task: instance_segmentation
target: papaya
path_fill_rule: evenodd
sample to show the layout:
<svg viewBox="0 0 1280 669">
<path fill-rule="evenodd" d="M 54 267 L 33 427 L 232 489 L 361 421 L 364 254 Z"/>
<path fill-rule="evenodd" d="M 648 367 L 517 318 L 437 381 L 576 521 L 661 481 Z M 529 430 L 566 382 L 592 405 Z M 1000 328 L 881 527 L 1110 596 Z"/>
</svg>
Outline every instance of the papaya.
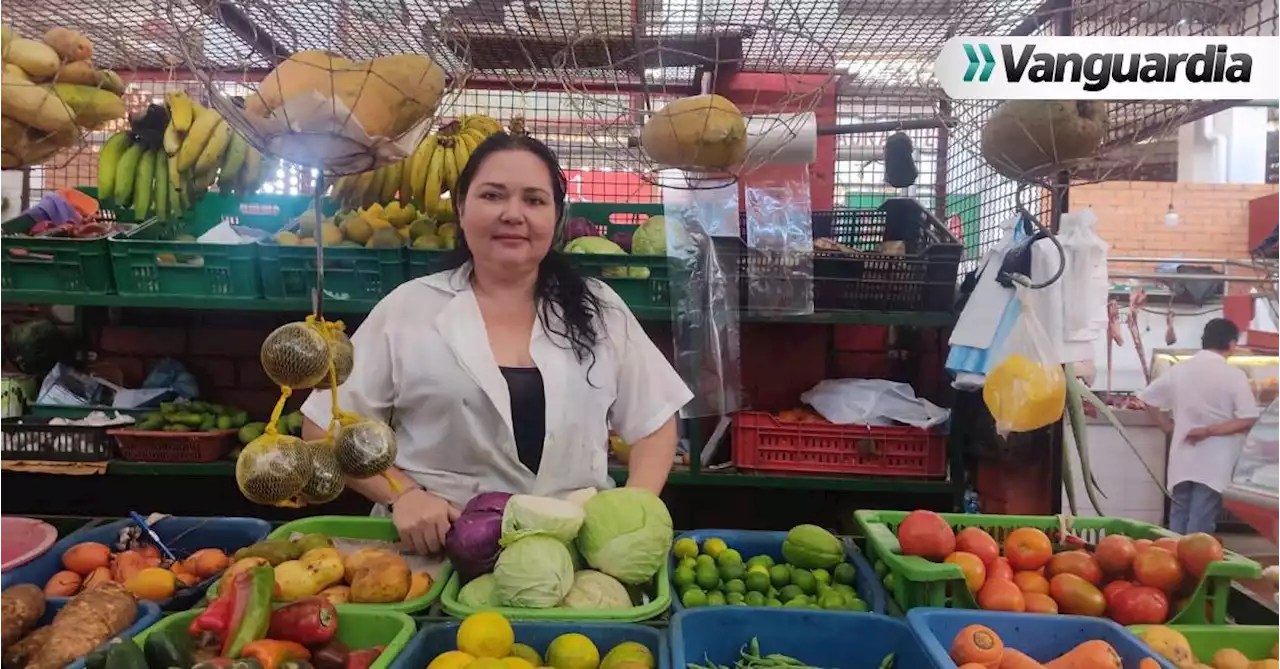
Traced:
<svg viewBox="0 0 1280 669">
<path fill-rule="evenodd" d="M 782 544 L 782 552 L 787 562 L 803 569 L 830 569 L 844 560 L 844 547 L 840 540 L 828 531 L 815 525 L 805 524 L 794 527 L 788 533 Z"/>
</svg>

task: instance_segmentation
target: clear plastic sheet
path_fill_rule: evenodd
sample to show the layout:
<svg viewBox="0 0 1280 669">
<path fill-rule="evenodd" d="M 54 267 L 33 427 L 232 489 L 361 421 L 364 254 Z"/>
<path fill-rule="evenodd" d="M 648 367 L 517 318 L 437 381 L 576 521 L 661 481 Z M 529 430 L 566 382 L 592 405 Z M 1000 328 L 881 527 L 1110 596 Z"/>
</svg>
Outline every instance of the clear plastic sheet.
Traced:
<svg viewBox="0 0 1280 669">
<path fill-rule="evenodd" d="M 668 268 L 675 368 L 695 395 L 681 410 L 681 417 L 721 416 L 741 409 L 742 395 L 740 375 L 738 260 L 743 251 L 738 230 L 738 190 L 736 184 L 730 183 L 721 188 L 688 188 L 666 181 L 671 186 L 663 189 L 664 214 L 666 218 Z M 668 178 L 680 179 L 683 175 L 674 175 Z"/>
<path fill-rule="evenodd" d="M 752 173 L 744 189 L 746 201 L 746 239 L 750 252 L 746 270 L 747 310 L 753 313 L 806 315 L 814 312 L 813 287 L 813 237 L 808 165 L 778 165 L 759 169 Z"/>
</svg>

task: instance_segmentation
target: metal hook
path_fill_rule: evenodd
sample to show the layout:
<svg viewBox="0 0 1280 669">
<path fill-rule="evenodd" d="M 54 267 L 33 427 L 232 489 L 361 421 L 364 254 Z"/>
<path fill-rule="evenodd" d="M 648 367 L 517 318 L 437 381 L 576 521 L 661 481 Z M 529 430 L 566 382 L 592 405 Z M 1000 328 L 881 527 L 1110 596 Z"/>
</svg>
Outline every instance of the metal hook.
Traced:
<svg viewBox="0 0 1280 669">
<path fill-rule="evenodd" d="M 1065 250 L 1053 232 L 1041 223 L 1039 216 L 1032 213 L 1023 203 L 1023 193 L 1031 183 L 1021 181 L 1015 194 L 1015 208 L 1018 214 L 1025 220 L 1030 221 L 1036 230 L 1036 236 L 1049 239 L 1054 246 L 1059 256 L 1058 268 L 1052 277 L 1043 282 L 1033 283 L 1030 278 L 1020 274 L 1009 274 L 1009 280 L 1029 289 L 1041 289 L 1053 284 L 1060 279 L 1064 272 L 1066 263 Z M 1055 209 L 1061 192 L 1057 186 L 1050 188 L 1054 205 Z"/>
</svg>

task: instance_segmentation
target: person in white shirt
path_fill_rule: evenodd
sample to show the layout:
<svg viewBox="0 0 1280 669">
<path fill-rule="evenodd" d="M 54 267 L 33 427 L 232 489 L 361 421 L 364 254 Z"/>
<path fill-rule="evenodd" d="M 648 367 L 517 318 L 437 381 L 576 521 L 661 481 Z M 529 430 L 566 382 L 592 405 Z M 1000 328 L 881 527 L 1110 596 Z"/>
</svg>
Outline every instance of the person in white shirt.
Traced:
<svg viewBox="0 0 1280 669">
<path fill-rule="evenodd" d="M 389 422 L 396 431 L 398 454 L 390 472 L 398 491 L 383 476 L 347 481 L 349 487 L 390 511 L 401 538 L 422 555 L 440 552 L 450 524 L 474 495 L 493 491 L 561 496 L 582 488 L 612 488 L 607 466 L 609 428 L 631 445 L 627 484 L 659 493 L 665 484 L 678 446 L 677 413 L 693 396 L 690 391 L 618 295 L 604 283 L 583 278 L 554 247 L 567 219 L 566 180 L 553 152 L 538 140 L 503 133 L 489 137 L 476 148 L 460 174 L 452 197 L 460 228 L 454 269 L 409 281 L 382 298 L 351 338 L 356 352 L 354 369 L 338 391 L 343 410 Z M 303 405 L 305 439 L 321 437 L 332 416 L 328 391 L 314 392 Z"/>
<path fill-rule="evenodd" d="M 1177 533 L 1214 532 L 1222 506 L 1222 492 L 1228 485 L 1246 435 L 1260 414 L 1246 372 L 1226 362 L 1226 358 L 1234 351 L 1239 332 L 1235 324 L 1225 319 L 1213 319 L 1206 324 L 1202 337 L 1202 351 L 1177 364 L 1142 391 L 1139 396 L 1165 432 L 1171 435 L 1166 484 L 1173 494 L 1168 528 Z"/>
</svg>

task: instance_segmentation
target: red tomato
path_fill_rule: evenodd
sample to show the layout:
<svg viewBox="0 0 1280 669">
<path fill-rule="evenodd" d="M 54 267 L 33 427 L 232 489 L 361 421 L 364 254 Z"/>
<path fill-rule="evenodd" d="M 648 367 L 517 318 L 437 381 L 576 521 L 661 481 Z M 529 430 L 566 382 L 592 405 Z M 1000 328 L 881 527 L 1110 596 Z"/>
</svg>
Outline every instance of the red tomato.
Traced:
<svg viewBox="0 0 1280 669">
<path fill-rule="evenodd" d="M 902 553 L 906 555 L 914 555 L 933 560 L 941 560 L 951 553 L 955 551 L 956 541 L 954 531 L 940 515 L 934 512 L 925 510 L 916 510 L 907 515 L 899 525 L 897 533 Z"/>
<path fill-rule="evenodd" d="M 1140 550 L 1135 557 L 1132 568 L 1135 580 L 1140 584 L 1157 588 L 1167 592 L 1175 591 L 1181 584 L 1183 579 L 1183 570 L 1177 558 L 1170 552 L 1162 548 L 1153 546 L 1144 550 Z"/>
<path fill-rule="evenodd" d="M 976 593 L 982 588 L 986 578 L 986 570 L 981 558 L 971 553 L 956 551 L 947 556 L 944 560 L 945 563 L 955 564 L 961 568 L 967 586 L 971 593 Z"/>
<path fill-rule="evenodd" d="M 1204 574 L 1209 564 L 1224 560 L 1224 550 L 1222 544 L 1214 537 L 1206 533 L 1195 533 L 1184 537 L 1178 542 L 1176 554 L 1179 560 L 1188 573 L 1198 581 Z"/>
<path fill-rule="evenodd" d="M 960 531 L 956 536 L 956 551 L 970 553 L 979 557 L 985 566 L 989 566 L 1000 557 L 1000 548 L 996 541 L 985 530 L 975 527 L 968 527 Z"/>
<path fill-rule="evenodd" d="M 1154 546 L 1165 549 L 1176 556 L 1178 555 L 1179 539 L 1168 537 L 1164 537 L 1154 541 Z"/>
<path fill-rule="evenodd" d="M 988 580 L 978 594 L 977 600 L 980 607 L 985 610 L 1024 612 L 1026 607 L 1025 599 L 1022 592 L 1011 580 L 1001 579 Z"/>
<path fill-rule="evenodd" d="M 1019 528 L 1010 533 L 1006 538 L 1004 544 L 1004 553 L 1010 564 L 1016 571 L 1035 570 L 1045 565 L 1052 556 L 1052 543 L 1044 532 L 1035 528 Z"/>
<path fill-rule="evenodd" d="M 1043 576 L 1033 571 L 1016 572 L 1013 579 L 1015 584 L 1026 594 L 1032 593 L 1047 594 L 1050 592 L 1049 581 Z"/>
<path fill-rule="evenodd" d="M 1136 550 L 1140 551 L 1146 548 L 1152 547 L 1155 543 L 1151 540 L 1147 539 L 1139 539 L 1134 541 L 1134 545 Z"/>
<path fill-rule="evenodd" d="M 1059 611 L 1058 605 L 1052 597 L 1047 594 L 1032 592 L 1024 592 L 1025 610 L 1028 613 L 1057 614 Z"/>
<path fill-rule="evenodd" d="M 1135 587 L 1134 583 L 1122 580 L 1118 580 L 1107 584 L 1102 590 L 1104 597 L 1108 604 L 1109 609 L 1113 598 L 1119 593 L 1130 588 Z"/>
<path fill-rule="evenodd" d="M 1158 589 L 1147 586 L 1135 586 L 1123 590 L 1115 595 L 1110 607 L 1111 618 L 1120 625 L 1161 624 L 1167 621 L 1169 613 L 1169 603 L 1166 594 Z"/>
<path fill-rule="evenodd" d="M 1050 579 L 1058 574 L 1069 573 L 1079 576 L 1095 586 L 1099 586 L 1102 582 L 1102 570 L 1097 561 L 1093 556 L 1087 553 L 1078 551 L 1074 551 L 1055 554 L 1050 560 L 1047 566 L 1047 575 Z"/>
<path fill-rule="evenodd" d="M 1127 575 L 1137 551 L 1134 541 L 1122 535 L 1108 535 L 1097 544 L 1095 556 L 1103 572 L 1112 576 L 1122 576 Z"/>
<path fill-rule="evenodd" d="M 1100 617 L 1106 612 L 1106 601 L 1101 591 L 1092 584 L 1077 575 L 1068 573 L 1062 573 L 1054 577 L 1050 582 L 1050 594 L 1057 603 L 1061 612 L 1067 614 Z"/>
<path fill-rule="evenodd" d="M 993 564 L 988 566 L 987 579 L 995 579 L 1012 580 L 1014 577 L 1014 572 L 1009 562 L 1006 558 L 1000 557 Z"/>
</svg>

